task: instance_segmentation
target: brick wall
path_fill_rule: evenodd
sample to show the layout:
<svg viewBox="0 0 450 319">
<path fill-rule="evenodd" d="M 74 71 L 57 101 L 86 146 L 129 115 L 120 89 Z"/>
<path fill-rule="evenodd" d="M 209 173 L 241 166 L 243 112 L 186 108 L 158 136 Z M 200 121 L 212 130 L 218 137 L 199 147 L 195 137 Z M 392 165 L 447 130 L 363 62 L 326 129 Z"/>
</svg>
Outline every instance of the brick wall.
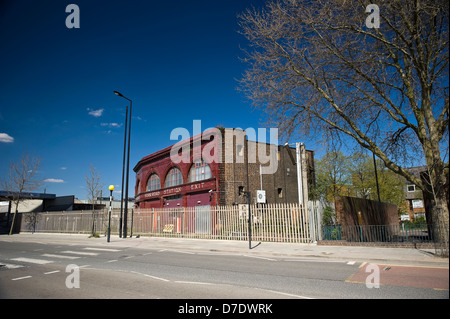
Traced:
<svg viewBox="0 0 450 319">
<path fill-rule="evenodd" d="M 270 153 L 269 144 L 246 140 L 245 131 L 237 129 L 228 129 L 222 129 L 224 136 L 222 140 L 223 158 L 221 166 L 219 170 L 221 195 L 220 205 L 230 205 L 234 203 L 241 204 L 247 203 L 247 198 L 239 194 L 239 187 L 243 187 L 243 191 L 251 191 L 252 204 L 256 201 L 257 190 L 261 190 L 260 165 L 267 166 L 269 164 L 261 164 L 261 160 L 258 155 L 260 146 L 265 148 L 267 157 Z M 282 146 L 276 146 L 273 151 L 277 162 L 277 169 L 274 174 L 262 174 L 262 189 L 266 191 L 266 199 L 267 203 L 293 203 L 298 202 L 298 192 L 297 169 L 289 156 L 287 149 Z M 315 183 L 314 168 L 314 153 L 311 151 L 306 151 L 307 163 L 306 167 L 308 183 L 309 188 L 314 187 Z M 295 148 L 291 148 L 291 151 L 295 159 Z M 232 163 L 228 162 L 232 159 Z"/>
<path fill-rule="evenodd" d="M 338 225 L 399 225 L 398 210 L 396 205 L 385 203 L 380 203 L 376 201 L 359 198 L 340 196 L 335 196 L 335 208 Z"/>
</svg>

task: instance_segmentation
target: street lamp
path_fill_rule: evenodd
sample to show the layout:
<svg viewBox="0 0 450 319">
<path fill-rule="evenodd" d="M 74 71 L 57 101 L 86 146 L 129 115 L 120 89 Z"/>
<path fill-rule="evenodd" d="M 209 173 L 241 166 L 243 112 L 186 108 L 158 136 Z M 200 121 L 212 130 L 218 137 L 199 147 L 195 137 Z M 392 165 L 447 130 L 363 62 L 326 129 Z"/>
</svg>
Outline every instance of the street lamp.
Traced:
<svg viewBox="0 0 450 319">
<path fill-rule="evenodd" d="M 107 238 L 107 242 L 110 242 L 110 234 L 111 228 L 110 230 L 111 220 L 112 200 L 112 194 L 114 189 L 114 185 L 110 185 L 109 187 L 110 193 L 110 203 L 109 212 L 108 229 Z"/>
<path fill-rule="evenodd" d="M 119 236 L 126 238 L 127 234 L 127 221 L 128 199 L 128 193 L 129 171 L 129 160 L 130 146 L 131 124 L 132 104 L 132 100 L 127 98 L 118 91 L 114 91 L 114 94 L 127 100 L 131 102 L 130 103 L 129 120 L 128 117 L 128 106 L 126 112 L 125 126 L 124 149 L 123 162 L 122 183 L 121 206 L 119 226 Z M 123 227 L 122 224 L 122 218 L 123 196 L 123 188 L 125 169 L 125 157 L 127 157 L 126 172 L 125 200 L 125 205 L 123 217 Z M 127 141 L 127 124 L 129 121 L 128 130 L 128 144 Z M 127 143 L 128 145 L 128 151 L 127 148 Z M 127 156 L 125 155 L 127 152 Z"/>
</svg>

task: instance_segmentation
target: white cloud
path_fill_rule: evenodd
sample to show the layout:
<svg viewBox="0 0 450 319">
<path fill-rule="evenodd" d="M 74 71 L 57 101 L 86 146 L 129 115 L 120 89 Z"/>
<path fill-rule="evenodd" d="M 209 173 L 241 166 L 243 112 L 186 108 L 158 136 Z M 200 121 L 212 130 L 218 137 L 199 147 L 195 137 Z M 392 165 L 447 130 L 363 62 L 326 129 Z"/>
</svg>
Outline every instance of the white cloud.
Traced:
<svg viewBox="0 0 450 319">
<path fill-rule="evenodd" d="M 101 123 L 101 126 L 107 126 L 111 128 L 119 128 L 123 125 L 122 124 L 114 123 Z"/>
<path fill-rule="evenodd" d="M 64 183 L 64 180 L 60 179 L 48 178 L 50 179 L 45 179 L 44 182 L 53 183 Z"/>
<path fill-rule="evenodd" d="M 12 143 L 14 142 L 14 138 L 9 135 L 5 133 L 0 133 L 0 143 Z"/>
<path fill-rule="evenodd" d="M 61 167 L 60 166 L 60 170 L 67 170 L 67 167 L 63 167 L 65 166 Z"/>
<path fill-rule="evenodd" d="M 104 110 L 103 108 L 101 109 L 95 110 L 88 108 L 87 107 L 88 114 L 94 116 L 94 117 L 98 117 L 102 116 Z"/>
</svg>

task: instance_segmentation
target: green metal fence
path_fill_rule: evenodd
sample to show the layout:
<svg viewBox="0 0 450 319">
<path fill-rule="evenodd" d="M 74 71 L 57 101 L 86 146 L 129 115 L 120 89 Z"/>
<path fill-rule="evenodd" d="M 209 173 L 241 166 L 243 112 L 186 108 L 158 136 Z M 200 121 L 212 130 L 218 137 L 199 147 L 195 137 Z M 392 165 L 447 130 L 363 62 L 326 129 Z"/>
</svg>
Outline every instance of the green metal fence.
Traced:
<svg viewBox="0 0 450 319">
<path fill-rule="evenodd" d="M 403 224 L 399 225 L 361 225 L 339 226 L 322 226 L 322 240 L 357 242 L 393 242 L 430 243 L 434 242 L 433 234 L 431 225 L 425 224 Z"/>
</svg>

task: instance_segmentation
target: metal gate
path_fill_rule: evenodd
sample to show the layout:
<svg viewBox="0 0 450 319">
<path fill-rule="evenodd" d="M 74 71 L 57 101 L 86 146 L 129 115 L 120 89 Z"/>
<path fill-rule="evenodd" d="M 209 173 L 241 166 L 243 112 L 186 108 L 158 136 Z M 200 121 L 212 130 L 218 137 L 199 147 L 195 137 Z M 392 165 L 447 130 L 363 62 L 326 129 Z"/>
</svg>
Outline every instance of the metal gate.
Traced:
<svg viewBox="0 0 450 319">
<path fill-rule="evenodd" d="M 196 206 L 195 209 L 195 233 L 207 234 L 211 234 L 211 209 L 210 205 L 207 205 L 203 206 Z"/>
</svg>

